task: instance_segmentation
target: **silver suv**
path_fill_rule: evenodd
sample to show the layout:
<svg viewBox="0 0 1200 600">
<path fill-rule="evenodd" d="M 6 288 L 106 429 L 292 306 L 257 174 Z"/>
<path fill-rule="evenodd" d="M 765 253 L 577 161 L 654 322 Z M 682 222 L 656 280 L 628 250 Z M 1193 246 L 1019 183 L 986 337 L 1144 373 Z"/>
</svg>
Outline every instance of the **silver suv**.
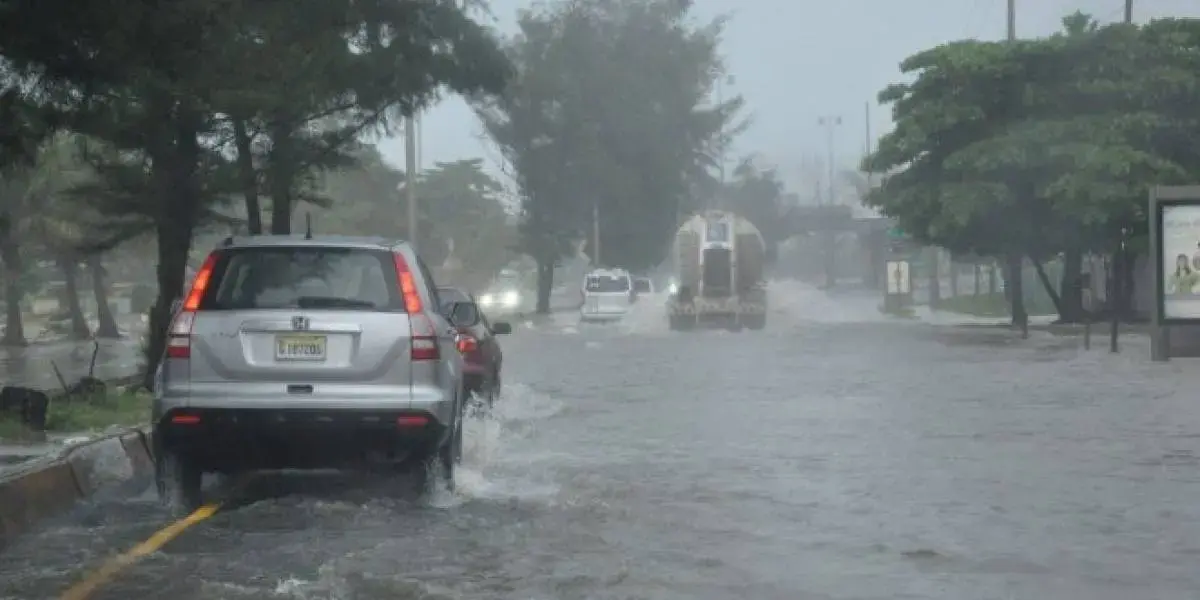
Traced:
<svg viewBox="0 0 1200 600">
<path fill-rule="evenodd" d="M 267 469 L 341 468 L 379 461 L 415 466 L 424 485 L 440 479 L 452 486 L 456 462 L 461 461 L 464 400 L 463 359 L 456 348 L 459 305 L 451 303 L 443 313 L 431 273 L 408 244 L 378 239 L 343 237 L 254 236 L 228 239 L 207 257 L 170 325 L 164 358 L 157 373 L 152 415 L 157 484 L 163 499 L 190 507 L 200 505 L 203 472 L 234 473 Z"/>
</svg>

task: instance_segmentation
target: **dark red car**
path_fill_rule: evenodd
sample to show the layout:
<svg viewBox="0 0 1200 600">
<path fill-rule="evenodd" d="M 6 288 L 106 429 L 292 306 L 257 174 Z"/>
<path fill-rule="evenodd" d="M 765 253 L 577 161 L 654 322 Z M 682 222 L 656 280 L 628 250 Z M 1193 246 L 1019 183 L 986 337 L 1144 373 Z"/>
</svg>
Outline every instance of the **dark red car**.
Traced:
<svg viewBox="0 0 1200 600">
<path fill-rule="evenodd" d="M 465 360 L 465 379 L 468 393 L 489 407 L 493 405 L 500 392 L 503 354 L 496 336 L 508 334 L 512 331 L 511 324 L 504 322 L 489 323 L 488 319 L 479 309 L 475 298 L 469 293 L 458 288 L 444 287 L 438 289 L 439 300 L 445 306 L 455 303 L 468 304 L 474 308 L 474 318 L 465 320 L 472 325 L 459 327 L 460 338 L 458 347 Z M 464 310 L 461 305 L 458 310 Z"/>
</svg>

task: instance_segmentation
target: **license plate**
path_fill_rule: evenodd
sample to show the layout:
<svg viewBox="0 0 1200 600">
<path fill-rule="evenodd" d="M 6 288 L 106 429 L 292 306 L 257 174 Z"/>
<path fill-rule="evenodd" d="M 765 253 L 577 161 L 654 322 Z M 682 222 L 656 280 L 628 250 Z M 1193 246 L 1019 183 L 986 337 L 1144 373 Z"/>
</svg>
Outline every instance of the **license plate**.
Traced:
<svg viewBox="0 0 1200 600">
<path fill-rule="evenodd" d="M 326 344 L 327 340 L 326 336 L 308 335 L 290 335 L 288 336 L 277 336 L 276 341 L 276 359 L 290 361 L 322 361 L 326 359 Z"/>
</svg>

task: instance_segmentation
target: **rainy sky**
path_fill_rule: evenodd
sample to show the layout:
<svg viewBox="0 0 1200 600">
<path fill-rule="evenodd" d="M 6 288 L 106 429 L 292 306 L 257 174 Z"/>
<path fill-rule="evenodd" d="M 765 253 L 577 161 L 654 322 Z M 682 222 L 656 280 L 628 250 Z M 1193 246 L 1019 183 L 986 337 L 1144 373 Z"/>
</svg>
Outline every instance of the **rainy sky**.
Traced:
<svg viewBox="0 0 1200 600">
<path fill-rule="evenodd" d="M 745 96 L 754 125 L 740 138 L 735 155 L 757 152 L 766 163 L 778 166 L 781 176 L 792 185 L 818 178 L 828 152 L 828 137 L 817 121 L 822 116 L 840 116 L 843 124 L 835 130 L 834 153 L 836 163 L 851 168 L 866 149 L 868 102 L 872 133 L 875 137 L 890 127 L 890 112 L 873 100 L 883 86 L 901 79 L 897 63 L 912 53 L 948 41 L 966 38 L 1001 39 L 1006 33 L 1006 0 L 694 0 L 696 18 L 706 19 L 725 14 L 732 17 L 722 46 L 735 81 L 728 89 Z M 480 156 L 497 165 L 498 153 L 482 140 L 481 128 L 463 101 L 451 97 L 425 114 L 422 121 L 421 165 Z M 1121 20 L 1125 0 L 1017 0 L 1017 29 L 1019 37 L 1044 35 L 1059 29 L 1061 17 L 1079 8 L 1103 22 Z M 1137 22 L 1160 16 L 1200 17 L 1200 0 L 1134 0 L 1134 15 Z M 532 0 L 490 0 L 495 26 L 507 33 L 514 29 L 517 9 L 533 4 Z M 402 140 L 392 138 L 381 145 L 387 158 L 399 167 L 404 163 Z"/>
</svg>

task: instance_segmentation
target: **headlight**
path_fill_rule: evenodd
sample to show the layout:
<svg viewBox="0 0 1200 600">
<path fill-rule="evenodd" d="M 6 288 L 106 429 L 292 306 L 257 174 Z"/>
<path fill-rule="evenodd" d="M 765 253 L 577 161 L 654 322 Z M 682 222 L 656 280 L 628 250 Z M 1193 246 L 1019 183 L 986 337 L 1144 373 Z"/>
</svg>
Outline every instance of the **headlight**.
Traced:
<svg viewBox="0 0 1200 600">
<path fill-rule="evenodd" d="M 491 294 L 486 294 L 481 297 L 479 301 L 480 305 L 484 307 L 488 307 L 493 306 L 496 302 L 496 298 Z"/>
<path fill-rule="evenodd" d="M 676 283 L 670 282 L 667 288 L 667 294 L 673 295 L 677 293 L 678 287 Z"/>
<path fill-rule="evenodd" d="M 520 297 L 518 293 L 514 291 L 510 291 L 505 294 L 503 298 L 504 305 L 507 307 L 515 307 L 520 301 Z"/>
</svg>

